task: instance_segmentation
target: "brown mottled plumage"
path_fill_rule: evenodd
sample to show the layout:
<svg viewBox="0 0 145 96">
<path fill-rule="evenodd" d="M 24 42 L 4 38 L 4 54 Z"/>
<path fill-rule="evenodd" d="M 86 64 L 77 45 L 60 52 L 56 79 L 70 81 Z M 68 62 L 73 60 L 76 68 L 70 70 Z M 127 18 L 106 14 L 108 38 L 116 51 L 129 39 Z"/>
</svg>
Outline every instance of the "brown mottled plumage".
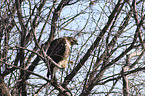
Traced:
<svg viewBox="0 0 145 96">
<path fill-rule="evenodd" d="M 75 38 L 71 37 L 61 37 L 63 38 L 59 38 L 54 40 L 50 43 L 50 46 L 47 52 L 47 55 L 51 57 L 55 62 L 65 68 L 66 66 L 67 68 L 68 61 L 69 60 L 67 60 L 70 54 L 70 47 L 73 45 L 77 44 L 77 40 Z M 54 73 L 57 69 L 55 65 L 50 62 L 49 65 L 50 69 L 49 67 L 48 70 L 47 77 L 49 78 L 50 75 L 54 75 Z"/>
</svg>

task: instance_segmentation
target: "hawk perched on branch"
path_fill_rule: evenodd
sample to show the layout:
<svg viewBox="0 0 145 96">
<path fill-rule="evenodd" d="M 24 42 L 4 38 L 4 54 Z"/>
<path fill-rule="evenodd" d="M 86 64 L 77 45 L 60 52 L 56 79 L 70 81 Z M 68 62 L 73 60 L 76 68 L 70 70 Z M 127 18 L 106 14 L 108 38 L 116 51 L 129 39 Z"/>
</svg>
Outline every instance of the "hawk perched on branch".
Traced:
<svg viewBox="0 0 145 96">
<path fill-rule="evenodd" d="M 70 54 L 70 47 L 73 45 L 78 44 L 76 39 L 72 37 L 61 37 L 63 38 L 59 38 L 54 40 L 50 43 L 50 46 L 47 52 L 47 55 L 51 57 L 56 63 L 60 65 L 64 68 L 67 67 L 68 61 L 69 60 L 67 60 Z M 49 78 L 50 75 L 53 76 L 51 79 L 55 79 L 54 75 L 55 75 L 56 70 L 58 69 L 55 64 L 54 64 L 50 61 L 49 63 L 47 77 Z"/>
</svg>

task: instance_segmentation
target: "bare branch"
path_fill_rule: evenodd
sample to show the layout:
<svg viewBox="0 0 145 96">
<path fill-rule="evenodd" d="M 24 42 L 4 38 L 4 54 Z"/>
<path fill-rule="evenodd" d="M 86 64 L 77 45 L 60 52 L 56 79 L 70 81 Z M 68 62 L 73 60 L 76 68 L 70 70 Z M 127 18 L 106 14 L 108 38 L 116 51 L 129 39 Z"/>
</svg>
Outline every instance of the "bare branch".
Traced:
<svg viewBox="0 0 145 96">
<path fill-rule="evenodd" d="M 114 17 L 119 9 L 122 5 L 122 1 L 120 0 L 119 0 L 117 4 L 109 17 L 108 21 L 104 28 L 102 30 L 99 35 L 89 49 L 84 56 L 73 70 L 69 75 L 67 75 L 63 83 L 64 88 L 65 87 L 75 75 L 84 64 L 89 57 L 92 52 L 98 45 L 103 36 L 106 32 L 106 31 L 113 21 Z"/>
<path fill-rule="evenodd" d="M 145 70 L 145 67 L 141 68 L 137 68 L 133 70 L 128 71 L 124 73 L 124 76 L 126 76 L 137 72 Z M 115 79 L 114 76 L 109 76 L 114 78 L 111 78 L 106 80 L 105 79 L 104 77 L 104 79 L 105 81 L 99 83 L 101 85 L 102 85 L 110 81 L 117 80 L 121 79 L 123 77 L 121 76 L 115 77 Z M 117 75 L 116 73 L 115 75 Z M 119 75 L 119 74 L 118 73 L 118 75 Z M 101 81 L 102 81 L 102 80 L 101 79 Z"/>
<path fill-rule="evenodd" d="M 62 8 L 70 2 L 70 0 L 66 1 L 68 0 L 61 0 L 61 1 L 57 7 L 54 11 L 51 23 L 51 28 L 50 35 L 48 41 L 49 42 L 53 40 L 55 33 L 55 32 L 57 28 L 56 27 L 56 23 L 58 19 L 59 15 L 60 17 L 60 13 L 62 9 Z"/>
</svg>

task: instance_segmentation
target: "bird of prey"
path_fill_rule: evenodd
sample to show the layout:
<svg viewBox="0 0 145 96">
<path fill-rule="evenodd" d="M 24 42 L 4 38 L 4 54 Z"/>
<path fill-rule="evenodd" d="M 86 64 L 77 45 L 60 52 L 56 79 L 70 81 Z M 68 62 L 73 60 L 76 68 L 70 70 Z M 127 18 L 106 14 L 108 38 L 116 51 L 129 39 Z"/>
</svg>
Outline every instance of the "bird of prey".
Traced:
<svg viewBox="0 0 145 96">
<path fill-rule="evenodd" d="M 67 60 L 70 54 L 70 47 L 73 45 L 78 44 L 76 39 L 72 37 L 61 37 L 63 38 L 59 38 L 54 40 L 50 43 L 50 46 L 47 52 L 47 55 L 51 57 L 53 60 L 54 61 L 58 64 L 64 68 L 67 67 L 68 61 L 69 60 Z M 55 71 L 56 72 L 58 68 L 50 61 L 49 60 L 49 64 L 47 76 L 49 78 L 50 75 L 51 77 L 51 79 L 56 79 L 55 75 Z"/>
</svg>

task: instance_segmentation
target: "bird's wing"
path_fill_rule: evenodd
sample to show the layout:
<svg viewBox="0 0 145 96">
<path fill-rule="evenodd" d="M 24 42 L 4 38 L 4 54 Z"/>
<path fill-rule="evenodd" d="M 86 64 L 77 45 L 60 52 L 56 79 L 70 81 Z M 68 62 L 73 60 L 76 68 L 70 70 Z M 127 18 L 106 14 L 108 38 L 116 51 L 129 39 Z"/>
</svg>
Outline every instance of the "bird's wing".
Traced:
<svg viewBox="0 0 145 96">
<path fill-rule="evenodd" d="M 61 38 L 57 39 L 51 42 L 50 46 L 47 52 L 47 56 L 48 54 L 57 64 L 61 59 L 62 61 L 62 59 L 64 55 L 64 53 L 66 49 L 65 44 L 66 46 L 66 40 L 64 38 Z"/>
</svg>

